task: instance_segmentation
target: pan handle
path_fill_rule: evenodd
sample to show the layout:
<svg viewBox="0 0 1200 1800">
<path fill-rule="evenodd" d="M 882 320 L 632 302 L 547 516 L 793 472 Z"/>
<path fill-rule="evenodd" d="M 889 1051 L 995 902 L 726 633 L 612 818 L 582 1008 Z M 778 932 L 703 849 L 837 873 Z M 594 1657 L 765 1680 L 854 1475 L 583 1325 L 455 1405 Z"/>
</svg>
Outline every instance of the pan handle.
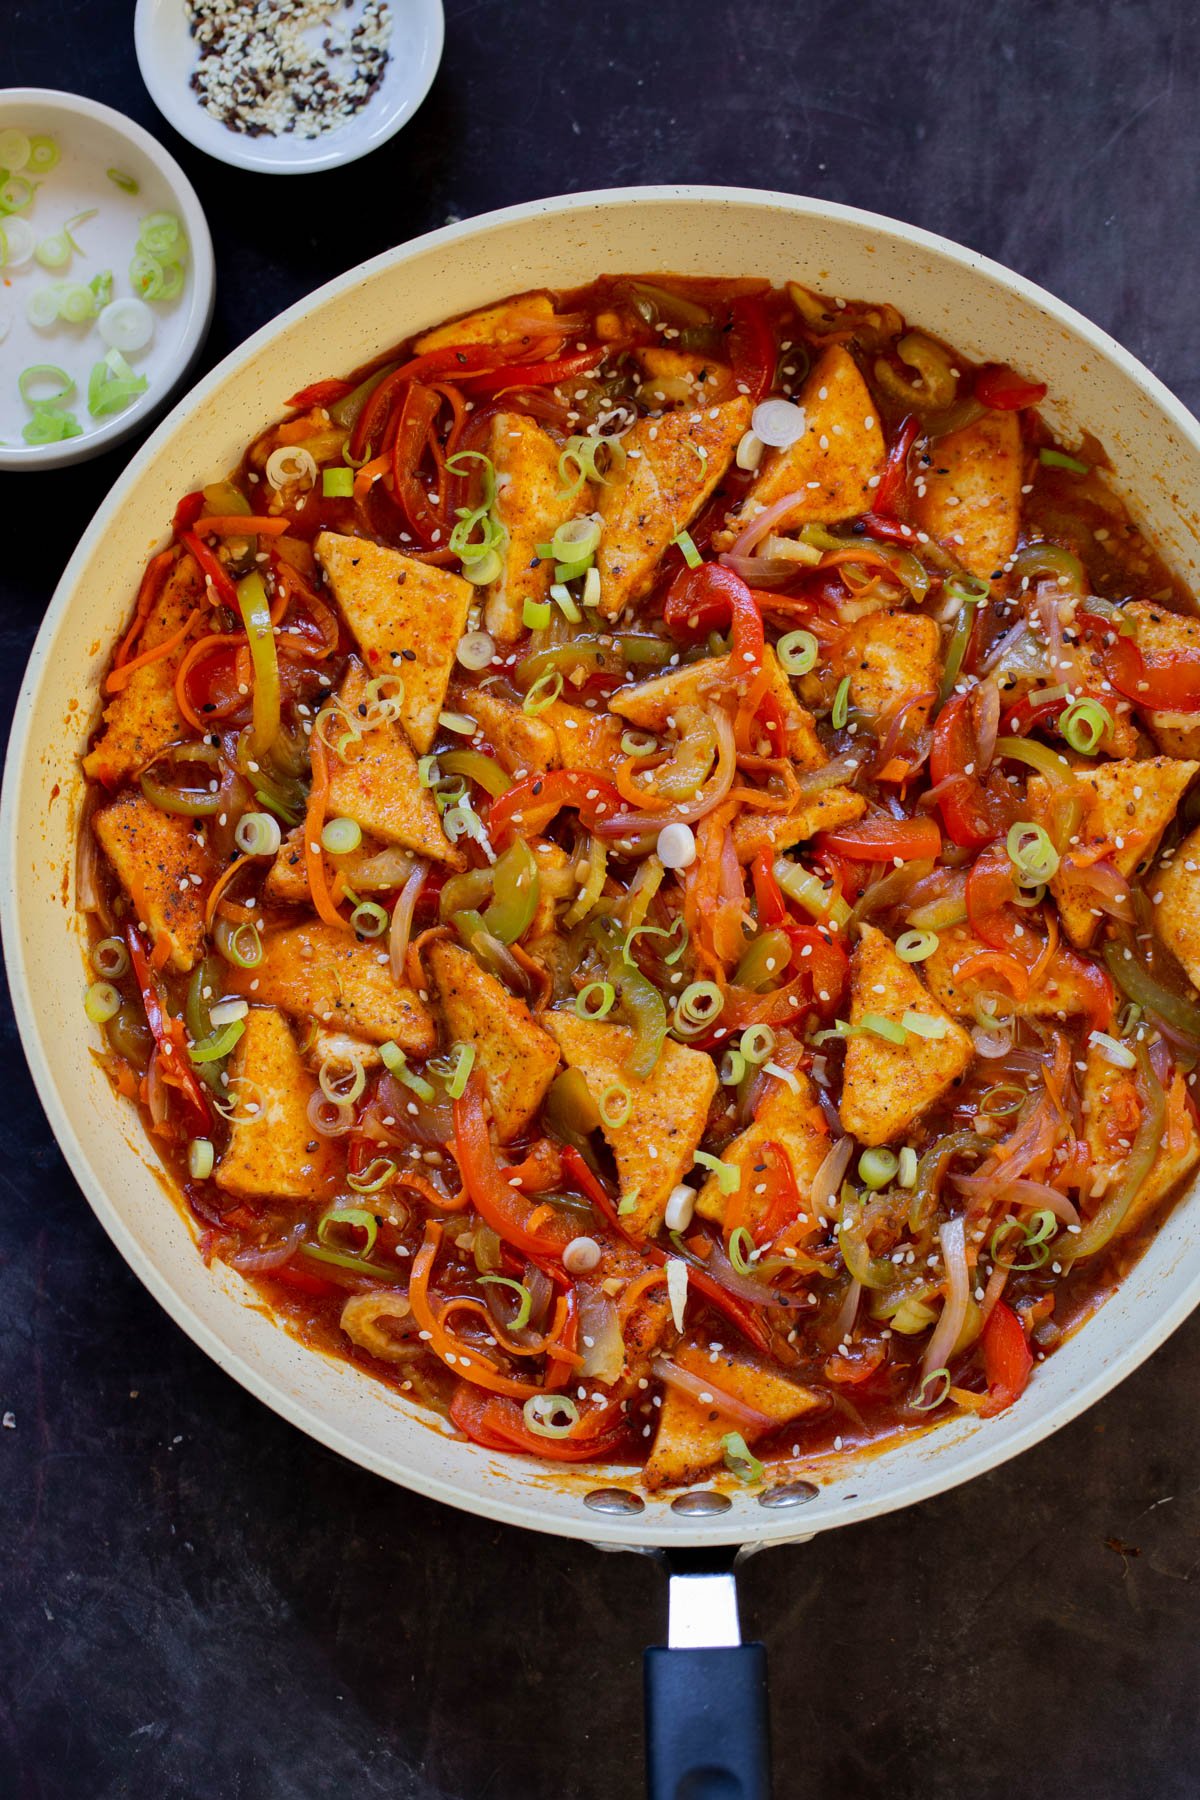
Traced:
<svg viewBox="0 0 1200 1800">
<path fill-rule="evenodd" d="M 766 1652 L 761 1644 L 741 1644 L 734 1576 L 729 1571 L 671 1574 L 668 1647 L 647 1649 L 644 1664 L 648 1800 L 770 1800 L 771 1787 Z"/>
</svg>

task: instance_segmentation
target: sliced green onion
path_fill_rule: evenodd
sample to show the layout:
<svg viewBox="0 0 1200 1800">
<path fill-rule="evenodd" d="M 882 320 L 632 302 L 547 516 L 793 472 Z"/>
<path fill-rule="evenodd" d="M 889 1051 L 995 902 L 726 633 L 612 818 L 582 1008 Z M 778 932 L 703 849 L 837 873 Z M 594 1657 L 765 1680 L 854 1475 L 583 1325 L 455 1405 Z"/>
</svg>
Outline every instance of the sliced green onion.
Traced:
<svg viewBox="0 0 1200 1800">
<path fill-rule="evenodd" d="M 1051 880 L 1059 869 L 1059 855 L 1045 829 L 1039 824 L 1028 821 L 1018 821 L 1009 830 L 1006 841 L 1007 853 L 1022 882 L 1026 884 L 1042 884 Z"/>
<path fill-rule="evenodd" d="M 734 1192 L 740 1187 L 741 1171 L 739 1167 L 705 1151 L 698 1150 L 694 1153 L 693 1164 L 703 1167 L 716 1177 L 720 1192 L 726 1196 Z"/>
<path fill-rule="evenodd" d="M 434 755 L 425 755 L 418 760 L 417 768 L 419 784 L 424 788 L 431 788 L 440 780 L 440 770 L 438 760 Z"/>
<path fill-rule="evenodd" d="M 59 288 L 57 284 L 51 287 L 33 290 L 26 301 L 26 316 L 31 324 L 39 328 L 44 328 L 53 324 L 58 317 Z"/>
<path fill-rule="evenodd" d="M 601 524 L 593 518 L 576 518 L 565 523 L 556 530 L 548 547 L 552 559 L 558 563 L 572 565 L 585 564 L 594 554 L 601 539 Z"/>
<path fill-rule="evenodd" d="M 782 857 L 776 859 L 773 868 L 774 877 L 786 894 L 800 905 L 814 918 L 828 918 L 831 924 L 840 930 L 849 921 L 851 909 L 842 897 L 834 894 L 814 872 L 806 870 L 800 865 Z"/>
<path fill-rule="evenodd" d="M 118 937 L 111 937 L 100 940 L 91 950 L 91 961 L 98 974 L 109 981 L 119 980 L 129 969 L 129 956 L 124 944 Z"/>
<path fill-rule="evenodd" d="M 690 983 L 679 996 L 675 1009 L 678 1016 L 690 1026 L 699 1027 L 709 1024 L 718 1017 L 724 1007 L 724 996 L 721 990 L 715 983 L 706 980 Z"/>
<path fill-rule="evenodd" d="M 324 1097 L 334 1106 L 353 1105 L 361 1096 L 365 1089 L 366 1081 L 365 1067 L 359 1058 L 333 1052 L 323 1059 L 318 1072 L 318 1084 Z"/>
<path fill-rule="evenodd" d="M 536 715 L 546 710 L 558 699 L 563 687 L 563 676 L 558 670 L 550 670 L 536 680 L 525 695 L 522 704 L 522 710 L 528 715 Z"/>
<path fill-rule="evenodd" d="M 863 1015 L 859 1023 L 860 1030 L 871 1033 L 892 1044 L 903 1046 L 907 1040 L 907 1034 L 904 1026 L 880 1014 L 868 1013 Z"/>
<path fill-rule="evenodd" d="M 606 437 L 598 435 L 576 435 L 568 439 L 559 458 L 558 471 L 561 484 L 560 497 L 565 499 L 574 498 L 589 481 L 605 485 L 624 470 L 626 453 L 623 445 L 617 437 Z M 601 471 L 597 459 L 602 450 L 607 452 L 608 472 Z"/>
<path fill-rule="evenodd" d="M 280 730 L 281 687 L 276 645 L 269 603 L 261 575 L 252 572 L 240 579 L 236 586 L 238 604 L 249 643 L 254 678 L 250 745 L 256 757 L 267 757 Z"/>
<path fill-rule="evenodd" d="M 1021 762 L 1034 769 L 1055 784 L 1073 783 L 1075 778 L 1074 770 L 1062 755 L 1037 739 L 1014 737 L 998 737 L 993 755 Z"/>
<path fill-rule="evenodd" d="M 357 935 L 366 938 L 376 938 L 382 936 L 390 924 L 390 916 L 383 906 L 373 901 L 363 901 L 355 906 L 350 916 L 350 922 Z"/>
<path fill-rule="evenodd" d="M 523 604 L 522 619 L 526 628 L 532 630 L 543 630 L 550 625 L 552 610 L 550 602 L 539 602 L 526 598 Z"/>
<path fill-rule="evenodd" d="M 719 1069 L 719 1078 L 722 1085 L 737 1087 L 745 1076 L 747 1065 L 745 1057 L 741 1051 L 730 1048 L 725 1051 Z"/>
<path fill-rule="evenodd" d="M 655 754 L 660 747 L 658 740 L 653 734 L 639 730 L 634 729 L 623 732 L 620 742 L 621 751 L 628 757 L 641 758 Z"/>
<path fill-rule="evenodd" d="M 1065 741 L 1079 754 L 1090 757 L 1095 755 L 1102 742 L 1111 735 L 1114 722 L 1106 707 L 1093 698 L 1087 697 L 1074 701 L 1059 718 L 1058 728 Z"/>
<path fill-rule="evenodd" d="M 56 167 L 60 159 L 60 152 L 56 141 L 48 135 L 33 135 L 30 139 L 29 155 L 24 167 L 31 173 L 42 175 L 49 173 Z"/>
<path fill-rule="evenodd" d="M 460 1043 L 455 1046 L 457 1056 L 454 1068 L 447 1082 L 447 1093 L 451 1099 L 459 1099 L 463 1095 L 476 1058 L 476 1046 L 472 1043 Z"/>
<path fill-rule="evenodd" d="M 1090 465 L 1059 450 L 1051 448 L 1042 448 L 1039 452 L 1039 461 L 1044 466 L 1063 469 L 1081 475 L 1090 473 Z"/>
<path fill-rule="evenodd" d="M 397 1174 L 397 1165 L 390 1158 L 376 1157 L 359 1173 L 347 1171 L 346 1178 L 347 1184 L 356 1194 L 365 1195 L 377 1193 L 390 1184 Z"/>
<path fill-rule="evenodd" d="M 154 256 L 140 248 L 135 253 L 130 263 L 128 272 L 129 280 L 135 294 L 143 300 L 150 301 L 161 299 L 164 295 L 165 277 L 162 263 Z"/>
<path fill-rule="evenodd" d="M 39 406 L 31 420 L 23 427 L 22 436 L 27 445 L 40 446 L 58 442 L 81 435 L 83 430 L 75 417 L 58 406 L 51 407 Z"/>
<path fill-rule="evenodd" d="M 936 1041 L 947 1036 L 950 1028 L 948 1021 L 943 1018 L 933 1017 L 911 1010 L 907 1010 L 903 1013 L 901 1023 L 902 1029 L 924 1039 Z"/>
<path fill-rule="evenodd" d="M 747 1062 L 755 1066 L 763 1064 L 771 1057 L 776 1045 L 776 1037 L 772 1028 L 764 1023 L 759 1023 L 746 1028 L 742 1035 L 739 1045 L 740 1052 Z"/>
<path fill-rule="evenodd" d="M 181 235 L 180 221 L 175 214 L 164 212 L 150 214 L 141 221 L 138 240 L 139 246 L 160 259 L 169 259 Z"/>
<path fill-rule="evenodd" d="M 71 257 L 71 244 L 65 231 L 60 231 L 49 236 L 39 242 L 34 250 L 35 258 L 40 265 L 49 270 L 56 270 L 66 266 Z M 0 190 L 0 199 L 3 199 L 4 190 Z"/>
<path fill-rule="evenodd" d="M 489 549 L 483 556 L 473 560 L 464 562 L 461 571 L 462 577 L 475 586 L 487 586 L 497 580 L 502 572 L 503 565 L 499 553 L 494 549 Z"/>
<path fill-rule="evenodd" d="M 577 995 L 575 1001 L 575 1010 L 579 1017 L 587 1019 L 602 1019 L 608 1015 L 614 1005 L 616 996 L 615 989 L 612 983 L 605 981 L 593 981 L 585 986 Z M 592 996 L 599 996 L 594 1002 Z"/>
<path fill-rule="evenodd" d="M 478 1285 L 487 1285 L 492 1284 L 504 1287 L 518 1295 L 519 1303 L 517 1312 L 508 1324 L 508 1330 L 521 1330 L 528 1324 L 532 1308 L 532 1293 L 523 1283 L 499 1274 L 487 1273 L 477 1277 Z"/>
<path fill-rule="evenodd" d="M 90 286 L 80 283 L 72 283 L 64 286 L 59 298 L 59 315 L 69 323 L 82 323 L 95 316 L 98 309 L 96 303 L 95 296 Z"/>
<path fill-rule="evenodd" d="M 107 178 L 122 191 L 135 196 L 140 190 L 140 184 L 134 177 L 125 172 L 115 168 L 109 168 L 106 172 Z"/>
<path fill-rule="evenodd" d="M 207 1180 L 212 1174 L 215 1162 L 214 1146 L 211 1140 L 204 1138 L 196 1138 L 190 1141 L 188 1148 L 188 1169 L 191 1179 L 198 1181 Z"/>
<path fill-rule="evenodd" d="M 915 1150 L 910 1146 L 905 1146 L 899 1151 L 897 1175 L 898 1185 L 909 1190 L 915 1186 L 918 1172 L 918 1158 Z"/>
<path fill-rule="evenodd" d="M 88 987 L 85 996 L 85 1013 L 91 1022 L 98 1025 L 105 1023 L 116 1015 L 122 1004 L 121 994 L 111 982 L 106 980 L 97 980 Z"/>
<path fill-rule="evenodd" d="M 326 821 L 321 833 L 321 844 L 323 849 L 332 855 L 347 855 L 358 849 L 362 842 L 362 831 L 356 820 L 346 817 L 337 817 Z"/>
<path fill-rule="evenodd" d="M 234 839 L 237 846 L 247 857 L 261 857 L 274 856 L 280 849 L 282 837 L 279 821 L 267 812 L 253 812 L 242 815 L 235 829 Z"/>
<path fill-rule="evenodd" d="M 752 1270 L 753 1237 L 746 1226 L 738 1226 L 730 1235 L 727 1248 L 730 1262 L 737 1273 L 743 1276 L 748 1275 Z"/>
<path fill-rule="evenodd" d="M 354 489 L 354 471 L 347 467 L 329 467 L 322 470 L 322 493 L 325 498 L 352 498 Z"/>
<path fill-rule="evenodd" d="M 318 1240 L 324 1249 L 336 1248 L 339 1241 L 335 1234 L 342 1228 L 352 1228 L 366 1233 L 366 1243 L 362 1246 L 361 1255 L 369 1256 L 378 1236 L 378 1223 L 374 1215 L 365 1208 L 336 1206 L 329 1209 L 320 1219 L 317 1229 Z"/>
<path fill-rule="evenodd" d="M 96 311 L 99 312 L 108 306 L 112 298 L 113 277 L 111 270 L 105 270 L 92 277 L 88 285 L 93 298 Z"/>
<path fill-rule="evenodd" d="M 0 131 L 0 166 L 12 173 L 22 170 L 29 161 L 32 147 L 29 137 L 18 128 L 10 127 Z"/>
<path fill-rule="evenodd" d="M 631 1098 L 628 1088 L 621 1083 L 615 1082 L 606 1087 L 599 1097 L 597 1102 L 603 1126 L 615 1129 L 627 1123 L 631 1110 Z"/>
<path fill-rule="evenodd" d="M 780 638 L 776 646 L 776 654 L 782 667 L 789 675 L 801 676 L 811 671 L 817 663 L 819 652 L 818 640 L 810 631 L 799 629 L 788 633 Z"/>
<path fill-rule="evenodd" d="M 721 1437 L 721 1447 L 726 1466 L 738 1482 L 746 1486 L 759 1485 L 765 1481 L 765 1467 L 749 1449 L 741 1433 L 731 1432 Z"/>
<path fill-rule="evenodd" d="M 570 1396 L 560 1393 L 546 1393 L 532 1396 L 523 1403 L 523 1415 L 526 1428 L 535 1435 L 553 1439 L 567 1438 L 579 1417 L 578 1406 Z"/>
<path fill-rule="evenodd" d="M 29 366 L 21 372 L 18 378 L 18 387 L 21 397 L 30 408 L 65 406 L 75 393 L 75 382 L 67 372 L 56 365 L 43 364 Z M 52 391 L 48 393 L 36 393 L 32 391 L 38 384 L 52 383 Z"/>
<path fill-rule="evenodd" d="M 230 1054 L 246 1030 L 244 1020 L 238 1019 L 231 1022 L 221 1029 L 189 1047 L 189 1058 L 193 1063 L 204 1064 L 221 1061 Z"/>
<path fill-rule="evenodd" d="M 258 968 L 263 959 L 262 943 L 257 928 L 249 922 L 241 922 L 235 926 L 220 917 L 213 927 L 213 935 L 216 946 L 224 958 L 234 966 L 244 969 Z"/>
<path fill-rule="evenodd" d="M 937 933 L 931 930 L 907 930 L 895 942 L 896 951 L 901 960 L 911 963 L 924 961 L 936 951 L 940 941 Z"/>
<path fill-rule="evenodd" d="M 561 572 L 563 565 L 556 565 L 556 579 L 550 589 L 550 596 L 569 623 L 579 623 L 583 617 L 579 607 L 563 582 L 570 577 Z"/>
<path fill-rule="evenodd" d="M 701 566 L 702 558 L 694 543 L 689 532 L 685 530 L 678 533 L 672 541 L 680 550 L 685 563 L 690 570 Z"/>
<path fill-rule="evenodd" d="M 9 175 L 0 187 L 0 208 L 7 212 L 22 212 L 31 204 L 36 190 L 31 182 L 23 175 Z M 68 241 L 68 255 L 70 246 Z"/>
<path fill-rule="evenodd" d="M 1137 1063 L 1136 1057 L 1126 1044 L 1106 1033 L 1093 1029 L 1088 1040 L 1113 1066 L 1123 1068 L 1135 1068 Z"/>
<path fill-rule="evenodd" d="M 851 678 L 847 676 L 841 680 L 837 689 L 830 716 L 832 726 L 836 729 L 841 729 L 847 724 L 849 705 L 849 697 Z"/>
<path fill-rule="evenodd" d="M 783 1082 L 795 1095 L 800 1093 L 800 1083 L 795 1073 L 791 1070 L 774 1061 L 769 1061 L 763 1065 L 764 1072 Z"/>
<path fill-rule="evenodd" d="M 878 1190 L 887 1186 L 897 1174 L 900 1160 L 890 1149 L 879 1147 L 866 1149 L 859 1159 L 858 1173 L 865 1186 L 872 1190 Z"/>
<path fill-rule="evenodd" d="M 104 359 L 93 365 L 89 375 L 88 396 L 89 411 L 93 417 L 103 417 L 120 410 L 132 400 L 148 389 L 147 376 L 135 374 L 119 351 L 110 350 Z"/>
<path fill-rule="evenodd" d="M 943 1366 L 926 1374 L 920 1383 L 917 1395 L 910 1403 L 912 1410 L 931 1411 L 942 1405 L 948 1396 L 952 1383 L 948 1368 Z"/>
<path fill-rule="evenodd" d="M 380 1046 L 380 1054 L 385 1066 L 394 1077 L 406 1085 L 424 1101 L 431 1102 L 436 1098 L 433 1086 L 409 1067 L 405 1054 L 395 1042 L 389 1041 Z"/>
<path fill-rule="evenodd" d="M 663 954 L 663 961 L 668 965 L 674 965 L 680 960 L 686 950 L 689 939 L 688 929 L 682 913 L 676 915 L 669 927 L 657 927 L 641 924 L 633 927 L 627 932 L 622 947 L 622 961 L 633 966 L 632 947 L 639 936 L 670 938 L 678 933 L 680 941 L 672 951 Z"/>
</svg>

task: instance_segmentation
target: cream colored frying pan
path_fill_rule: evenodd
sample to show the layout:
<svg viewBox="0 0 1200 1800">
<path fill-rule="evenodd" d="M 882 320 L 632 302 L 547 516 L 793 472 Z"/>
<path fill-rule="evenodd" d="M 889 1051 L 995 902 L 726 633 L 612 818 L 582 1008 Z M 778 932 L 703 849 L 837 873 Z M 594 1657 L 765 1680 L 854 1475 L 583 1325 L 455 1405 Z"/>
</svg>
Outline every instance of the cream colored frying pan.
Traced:
<svg viewBox="0 0 1200 1800">
<path fill-rule="evenodd" d="M 1163 386 L 1120 346 L 1061 302 L 971 251 L 903 224 L 848 209 L 766 191 L 667 187 L 617 190 L 531 203 L 440 230 L 348 272 L 262 329 L 182 400 L 117 482 L 72 557 L 39 633 L 19 699 L 5 773 L 0 832 L 3 944 L 22 1039 L 48 1117 L 81 1188 L 124 1258 L 185 1331 L 247 1389 L 326 1445 L 385 1477 L 450 1504 L 503 1521 L 614 1547 L 663 1550 L 688 1560 L 672 1604 L 672 1642 L 726 1647 L 650 1653 L 650 1696 L 662 1702 L 650 1735 L 655 1795 L 724 1796 L 765 1794 L 761 1651 L 738 1650 L 731 1584 L 713 1571 L 722 1546 L 786 1543 L 911 1503 L 989 1469 L 1063 1425 L 1134 1369 L 1200 1300 L 1200 1201 L 1182 1200 L 1120 1292 L 1043 1366 L 1016 1407 L 995 1421 L 961 1418 L 878 1454 L 796 1466 L 764 1495 L 710 1491 L 643 1500 L 631 1472 L 594 1473 L 496 1456 L 457 1438 L 349 1365 L 306 1351 L 264 1317 L 235 1273 L 202 1265 L 183 1217 L 165 1197 L 144 1132 L 93 1064 L 82 1006 L 81 930 L 72 903 L 73 840 L 81 794 L 78 760 L 94 717 L 98 681 L 147 555 L 161 543 L 179 493 L 222 474 L 300 386 L 358 365 L 403 337 L 470 308 L 531 286 L 570 287 L 619 271 L 798 278 L 828 294 L 883 299 L 976 359 L 1008 362 L 1050 384 L 1046 413 L 1067 441 L 1086 424 L 1109 450 L 1118 487 L 1193 588 L 1200 576 L 1200 426 Z"/>
</svg>

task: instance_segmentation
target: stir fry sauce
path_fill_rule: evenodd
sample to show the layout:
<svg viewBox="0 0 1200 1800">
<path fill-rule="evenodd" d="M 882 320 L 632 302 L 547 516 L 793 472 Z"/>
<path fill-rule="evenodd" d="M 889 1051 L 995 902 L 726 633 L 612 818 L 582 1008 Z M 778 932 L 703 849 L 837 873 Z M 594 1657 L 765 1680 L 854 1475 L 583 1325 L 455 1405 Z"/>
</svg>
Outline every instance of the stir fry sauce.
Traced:
<svg viewBox="0 0 1200 1800">
<path fill-rule="evenodd" d="M 1065 450 L 1044 426 L 1037 372 L 975 366 L 883 305 L 827 300 L 800 286 L 617 277 L 569 294 L 528 293 L 422 335 L 354 374 L 315 381 L 222 480 L 180 498 L 168 547 L 151 559 L 105 682 L 80 843 L 80 902 L 94 917 L 88 1008 L 114 1085 L 140 1112 L 196 1224 L 202 1253 L 237 1267 L 298 1335 L 431 1406 L 486 1448 L 561 1461 L 640 1463 L 647 1487 L 668 1488 L 726 1470 L 749 1485 L 770 1479 L 771 1459 L 850 1447 L 967 1411 L 991 1419 L 1018 1401 L 1041 1359 L 1120 1281 L 1200 1156 L 1192 1083 L 1200 1035 L 1199 629 L 1184 595 L 1106 483 L 1098 444 Z"/>
</svg>

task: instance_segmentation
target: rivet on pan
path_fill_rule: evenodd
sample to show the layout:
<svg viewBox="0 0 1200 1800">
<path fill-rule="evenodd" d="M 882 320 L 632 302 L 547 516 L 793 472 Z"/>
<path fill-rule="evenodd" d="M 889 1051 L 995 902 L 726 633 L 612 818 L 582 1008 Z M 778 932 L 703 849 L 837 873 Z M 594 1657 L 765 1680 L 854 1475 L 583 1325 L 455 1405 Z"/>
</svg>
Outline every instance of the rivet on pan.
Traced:
<svg viewBox="0 0 1200 1800">
<path fill-rule="evenodd" d="M 584 1505 L 600 1513 L 632 1515 L 641 1513 L 645 1507 L 645 1501 L 637 1494 L 621 1488 L 612 1487 L 591 1490 L 584 1497 Z"/>
<path fill-rule="evenodd" d="M 803 1479 L 768 1489 L 759 1495 L 758 1500 L 759 1505 L 766 1508 L 786 1508 L 806 1503 L 818 1497 L 821 1490 L 815 1485 Z"/>
<path fill-rule="evenodd" d="M 729 1498 L 722 1493 L 700 1491 L 683 1494 L 671 1502 L 671 1510 L 678 1514 L 690 1516 L 719 1514 L 730 1510 L 732 1504 Z"/>
</svg>

